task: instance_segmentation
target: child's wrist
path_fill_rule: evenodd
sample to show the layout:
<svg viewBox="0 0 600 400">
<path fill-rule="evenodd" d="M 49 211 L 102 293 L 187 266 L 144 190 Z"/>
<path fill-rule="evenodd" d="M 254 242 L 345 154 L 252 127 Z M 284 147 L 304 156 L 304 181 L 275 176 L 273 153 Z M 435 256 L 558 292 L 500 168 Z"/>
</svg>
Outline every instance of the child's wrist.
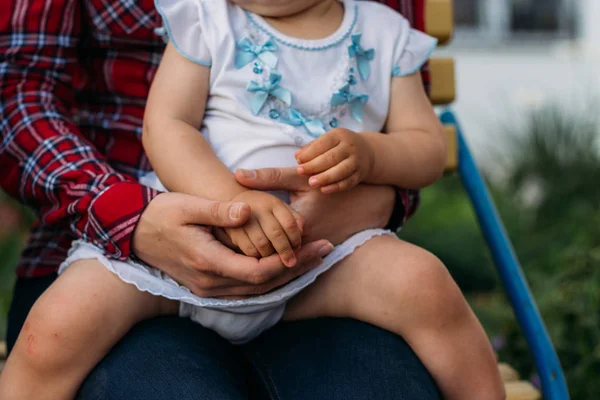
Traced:
<svg viewBox="0 0 600 400">
<path fill-rule="evenodd" d="M 236 197 L 243 193 L 250 191 L 251 190 L 238 183 L 235 180 L 232 182 L 228 180 L 226 184 L 225 182 L 217 188 L 213 189 L 210 197 L 216 200 L 228 202 L 229 201 L 234 201 Z"/>
<path fill-rule="evenodd" d="M 236 185 L 229 190 L 227 195 L 226 198 L 227 201 L 235 201 L 235 199 L 244 193 L 251 191 L 252 190 L 240 185 Z"/>
<path fill-rule="evenodd" d="M 376 164 L 375 149 L 375 145 L 373 142 L 375 135 L 382 135 L 369 132 L 364 132 L 360 134 L 363 140 L 364 144 L 363 149 L 364 147 L 364 173 L 361 182 L 369 182 L 375 179 Z"/>
</svg>

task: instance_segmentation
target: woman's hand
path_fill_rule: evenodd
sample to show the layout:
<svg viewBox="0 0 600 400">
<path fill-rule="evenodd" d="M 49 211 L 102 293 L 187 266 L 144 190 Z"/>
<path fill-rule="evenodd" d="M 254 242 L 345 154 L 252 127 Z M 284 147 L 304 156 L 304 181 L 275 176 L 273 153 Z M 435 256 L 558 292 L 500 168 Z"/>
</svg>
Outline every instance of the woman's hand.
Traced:
<svg viewBox="0 0 600 400">
<path fill-rule="evenodd" d="M 152 200 L 140 218 L 133 236 L 133 247 L 135 255 L 145 262 L 163 271 L 200 297 L 243 298 L 263 294 L 283 285 L 318 265 L 322 257 L 331 252 L 333 246 L 325 240 L 305 244 L 296 254 L 298 262 L 294 268 L 285 267 L 277 254 L 259 260 L 236 253 L 222 244 L 213 236 L 211 227 L 234 227 L 243 225 L 251 215 L 250 207 L 243 203 L 223 203 L 205 200 L 193 196 L 176 193 L 163 193 Z"/>
<path fill-rule="evenodd" d="M 360 185 L 348 191 L 327 195 L 322 194 L 319 190 L 311 187 L 308 183 L 308 178 L 297 174 L 296 167 L 288 168 L 273 168 L 249 171 L 241 170 L 236 171 L 236 178 L 240 184 L 255 190 L 288 190 L 291 194 L 291 206 L 304 217 L 303 237 L 306 242 L 322 239 L 326 239 L 336 245 L 342 242 L 355 233 L 365 229 L 374 228 L 382 228 L 386 226 L 393 210 L 395 199 L 395 192 L 392 187 L 384 186 Z"/>
</svg>

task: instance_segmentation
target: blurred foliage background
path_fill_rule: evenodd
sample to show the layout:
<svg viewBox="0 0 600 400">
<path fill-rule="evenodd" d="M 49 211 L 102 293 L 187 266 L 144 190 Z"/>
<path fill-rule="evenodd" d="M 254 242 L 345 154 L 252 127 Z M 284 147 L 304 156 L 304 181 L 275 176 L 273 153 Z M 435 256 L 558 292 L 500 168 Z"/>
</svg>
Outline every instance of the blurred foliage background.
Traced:
<svg viewBox="0 0 600 400">
<path fill-rule="evenodd" d="M 3 339 L 6 332 L 6 318 L 10 304 L 12 290 L 15 280 L 14 268 L 18 261 L 21 249 L 26 241 L 28 228 L 32 223 L 34 218 L 31 212 L 23 207 L 0 191 L 0 334 Z"/>
<path fill-rule="evenodd" d="M 519 122 L 508 125 L 491 127 L 490 133 L 507 136 L 501 141 L 509 144 L 490 152 L 500 173 L 490 173 L 495 179 L 488 179 L 489 186 L 561 361 L 573 400 L 600 398 L 600 382 L 597 378 L 600 370 L 600 118 L 594 108 L 573 110 L 557 104 L 549 104 L 534 110 Z M 473 212 L 458 176 L 449 176 L 422 192 L 422 208 L 401 233 L 402 238 L 427 248 L 443 260 L 467 296 L 471 305 L 482 322 L 502 360 L 511 364 L 525 377 L 539 384 L 531 355 L 505 296 Z"/>
<path fill-rule="evenodd" d="M 507 146 L 491 151 L 501 176 L 489 181 L 489 185 L 562 363 L 574 400 L 600 398 L 600 313 L 600 125 L 598 115 L 587 110 L 568 111 L 563 107 L 551 104 L 536 109 L 517 125 L 492 127 L 491 131 L 506 136 Z M 499 281 L 475 217 L 458 176 L 449 176 L 423 192 L 421 209 L 401 233 L 401 237 L 428 249 L 443 260 L 465 293 L 487 331 L 501 359 L 511 364 L 535 383 L 537 379 L 532 360 Z M 0 193 L 0 334 L 4 334 L 6 317 L 14 276 L 13 272 L 31 215 Z"/>
</svg>

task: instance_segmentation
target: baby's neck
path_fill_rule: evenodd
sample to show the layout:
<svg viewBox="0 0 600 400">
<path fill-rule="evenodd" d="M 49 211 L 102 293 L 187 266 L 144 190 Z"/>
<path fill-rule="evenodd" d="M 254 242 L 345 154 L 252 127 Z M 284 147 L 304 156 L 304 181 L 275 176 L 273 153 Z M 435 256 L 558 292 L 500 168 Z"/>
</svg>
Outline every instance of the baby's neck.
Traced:
<svg viewBox="0 0 600 400">
<path fill-rule="evenodd" d="M 263 17 L 273 28 L 289 36 L 309 40 L 313 40 L 325 38 L 336 32 L 342 23 L 344 15 L 344 7 L 339 0 L 324 0 L 298 13 L 287 16 L 274 18 L 272 17 Z"/>
</svg>

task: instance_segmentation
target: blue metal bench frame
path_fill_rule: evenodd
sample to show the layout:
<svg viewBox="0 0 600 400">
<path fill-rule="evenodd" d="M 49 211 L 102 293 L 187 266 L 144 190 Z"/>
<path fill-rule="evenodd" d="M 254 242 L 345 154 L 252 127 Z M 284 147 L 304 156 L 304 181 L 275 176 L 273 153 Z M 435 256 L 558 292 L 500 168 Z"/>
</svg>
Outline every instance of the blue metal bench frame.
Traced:
<svg viewBox="0 0 600 400">
<path fill-rule="evenodd" d="M 488 245 L 518 322 L 524 334 L 532 354 L 542 385 L 543 396 L 545 400 L 568 400 L 569 396 L 566 381 L 557 355 L 530 291 L 519 263 L 494 204 L 465 140 L 455 114 L 450 110 L 444 110 L 440 116 L 442 123 L 456 127 L 458 146 L 458 171 L 464 186 L 474 208 L 486 241 Z"/>
</svg>

